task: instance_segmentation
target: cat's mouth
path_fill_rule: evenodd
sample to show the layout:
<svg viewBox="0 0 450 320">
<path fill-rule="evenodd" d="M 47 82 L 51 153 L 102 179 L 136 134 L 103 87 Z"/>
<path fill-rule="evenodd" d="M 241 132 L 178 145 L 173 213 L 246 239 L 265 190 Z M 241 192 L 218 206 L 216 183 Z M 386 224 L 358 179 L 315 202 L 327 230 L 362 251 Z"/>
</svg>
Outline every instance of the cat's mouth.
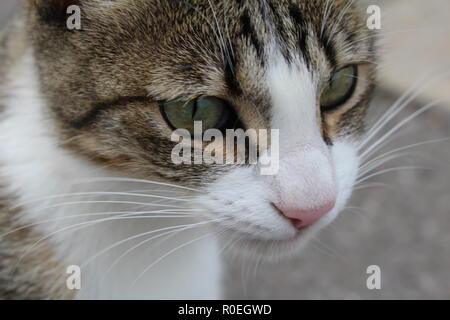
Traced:
<svg viewBox="0 0 450 320">
<path fill-rule="evenodd" d="M 232 233 L 236 237 L 243 241 L 253 242 L 270 243 L 288 243 L 297 241 L 303 237 L 307 232 L 311 228 L 307 226 L 295 231 L 294 235 L 288 235 L 285 237 L 275 237 L 271 238 L 269 237 L 251 233 L 244 230 L 235 230 L 229 229 L 224 232 Z"/>
<path fill-rule="evenodd" d="M 269 261 L 292 257 L 302 249 L 306 244 L 310 234 L 310 227 L 305 227 L 304 229 L 296 231 L 294 235 L 290 235 L 284 238 L 272 238 L 260 236 L 245 231 L 237 230 L 228 230 L 222 234 L 221 238 L 224 252 L 228 252 L 238 257 L 244 257 L 247 259 L 255 258 Z"/>
<path fill-rule="evenodd" d="M 294 228 L 290 228 L 289 232 L 283 235 L 278 234 L 274 234 L 268 229 L 260 227 L 252 230 L 226 226 L 216 224 L 217 228 L 221 229 L 220 233 L 220 237 L 226 241 L 233 242 L 240 245 L 256 246 L 274 246 L 293 245 L 303 240 L 310 232 L 311 226 L 306 226 L 298 229 Z"/>
<path fill-rule="evenodd" d="M 272 207 L 278 218 L 271 224 L 265 225 L 248 221 L 246 222 L 241 220 L 237 224 L 235 219 L 225 219 L 224 221 L 211 223 L 219 230 L 218 235 L 226 249 L 246 255 L 252 255 L 256 253 L 260 256 L 277 257 L 288 255 L 298 251 L 319 228 L 318 224 L 310 225 L 305 225 L 303 222 L 296 219 L 288 219 L 276 208 Z"/>
</svg>

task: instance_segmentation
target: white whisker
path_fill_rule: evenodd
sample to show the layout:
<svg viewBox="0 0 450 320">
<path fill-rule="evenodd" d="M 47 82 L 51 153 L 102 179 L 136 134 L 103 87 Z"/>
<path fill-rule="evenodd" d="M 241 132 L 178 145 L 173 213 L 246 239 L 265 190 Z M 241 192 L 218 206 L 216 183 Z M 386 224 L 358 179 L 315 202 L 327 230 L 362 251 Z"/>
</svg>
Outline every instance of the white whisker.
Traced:
<svg viewBox="0 0 450 320">
<path fill-rule="evenodd" d="M 214 221 L 218 221 L 217 219 L 212 221 L 207 221 L 193 224 L 189 224 L 182 226 L 176 226 L 179 228 L 173 231 L 174 227 L 170 228 L 171 230 L 155 236 L 149 238 L 142 241 L 130 248 L 124 252 L 112 263 L 103 276 L 102 281 L 106 278 L 107 274 L 113 269 L 116 264 L 127 255 L 136 249 L 149 242 L 156 239 L 166 235 L 174 235 L 184 231 L 208 224 Z M 103 250 L 105 252 L 113 248 L 120 244 L 120 243 Z M 132 237 L 124 240 L 123 242 L 129 241 L 134 239 L 138 237 Z M 144 235 L 148 235 L 154 232 L 146 233 L 140 235 L 139 237 Z M 163 231 L 162 229 L 158 231 Z"/>
<path fill-rule="evenodd" d="M 375 148 L 389 137 L 394 133 L 396 132 L 406 124 L 417 117 L 433 107 L 440 104 L 443 100 L 444 99 L 440 99 L 429 103 L 423 107 L 413 113 L 409 116 L 403 120 L 401 121 L 386 133 L 379 139 L 364 151 L 361 155 L 361 157 L 364 157 L 371 152 Z"/>
<path fill-rule="evenodd" d="M 150 206 L 163 207 L 170 208 L 183 209 L 183 207 L 173 205 L 169 205 L 156 203 L 151 203 L 127 201 L 100 200 L 94 200 L 90 201 L 88 200 L 86 201 L 77 201 L 60 203 L 33 210 L 36 212 L 38 212 L 49 209 L 61 207 L 74 205 L 95 204 L 113 204 L 134 205 L 144 207 L 152 207 Z"/>
<path fill-rule="evenodd" d="M 98 257 L 102 255 L 112 249 L 117 247 L 124 243 L 128 242 L 141 237 L 157 233 L 163 231 L 189 227 L 203 225 L 209 223 L 209 221 L 205 222 L 202 222 L 193 224 L 189 224 L 173 226 L 168 227 L 155 230 L 153 230 L 136 235 L 127 238 L 117 242 L 112 245 L 107 247 L 96 253 L 90 258 L 88 259 L 80 266 L 82 269 L 87 266 L 87 265 Z"/>
<path fill-rule="evenodd" d="M 146 219 L 150 217 L 146 215 L 144 216 L 137 216 L 133 214 L 127 214 L 125 215 L 121 215 L 117 217 L 113 217 L 100 219 L 78 223 L 62 228 L 50 233 L 47 235 L 37 240 L 34 244 L 30 246 L 26 249 L 24 254 L 20 257 L 16 265 L 20 263 L 23 259 L 31 250 L 44 241 L 62 232 L 69 231 L 78 231 L 87 227 L 93 226 L 105 222 L 123 220 Z"/>
<path fill-rule="evenodd" d="M 365 139 L 359 144 L 358 150 L 360 150 L 390 121 L 397 115 L 405 108 L 425 90 L 430 86 L 440 79 L 450 75 L 450 72 L 445 72 L 427 81 L 425 85 L 417 89 L 417 86 L 423 81 L 427 78 L 424 77 L 416 82 L 400 97 L 397 100 L 372 127 L 367 133 Z"/>
<path fill-rule="evenodd" d="M 402 167 L 398 167 L 386 169 L 380 171 L 372 174 L 368 176 L 363 178 L 360 180 L 356 181 L 355 185 L 357 185 L 371 178 L 384 174 L 397 171 L 404 170 L 433 170 L 432 168 L 413 166 L 404 166 Z"/>
<path fill-rule="evenodd" d="M 365 184 L 361 184 L 353 189 L 354 191 L 365 190 L 363 189 L 373 188 L 377 188 L 382 187 L 391 188 L 392 190 L 396 190 L 387 184 L 383 183 L 367 183 Z"/>
<path fill-rule="evenodd" d="M 361 167 L 357 177 L 360 177 L 366 174 L 371 171 L 380 167 L 386 163 L 404 156 L 408 155 L 408 153 L 399 153 L 401 154 L 396 154 L 389 156 L 384 157 L 375 161 L 369 161 L 368 163 Z"/>
<path fill-rule="evenodd" d="M 435 143 L 441 142 L 448 141 L 450 140 L 450 136 L 446 138 L 437 139 L 425 141 L 412 144 L 389 151 L 368 161 L 363 165 L 359 168 L 362 169 L 367 169 L 370 165 L 374 164 L 383 159 L 389 159 L 388 161 L 405 155 L 406 154 L 401 154 L 390 157 L 389 156 L 398 152 L 414 148 L 420 146 Z"/>
<path fill-rule="evenodd" d="M 150 184 L 168 187 L 176 188 L 184 190 L 192 191 L 197 192 L 201 192 L 201 190 L 196 189 L 188 187 L 167 183 L 143 179 L 126 178 L 114 177 L 103 177 L 99 178 L 89 178 L 81 179 L 74 183 L 72 184 L 74 185 L 87 183 L 98 182 L 124 182 L 135 183 Z"/>
<path fill-rule="evenodd" d="M 147 272 L 153 267 L 161 261 L 170 255 L 179 250 L 193 243 L 201 240 L 214 235 L 218 233 L 216 232 L 212 232 L 207 234 L 189 241 L 171 250 L 165 254 L 163 255 L 154 262 L 144 269 L 132 283 L 130 288 L 133 288 L 136 284 L 142 277 Z"/>
<path fill-rule="evenodd" d="M 39 199 L 35 199 L 17 204 L 15 207 L 17 208 L 45 200 L 50 200 L 62 198 L 67 197 L 74 197 L 78 196 L 82 197 L 99 196 L 121 196 L 134 197 L 147 198 L 167 200 L 185 202 L 190 202 L 190 200 L 156 195 L 144 194 L 137 193 L 115 192 L 75 192 L 77 193 L 60 194 L 54 195 Z"/>
<path fill-rule="evenodd" d="M 191 210 L 193 211 L 185 210 L 180 210 L 180 212 L 173 211 L 171 210 L 167 211 L 163 210 L 151 211 L 139 211 L 135 212 L 133 211 L 111 212 L 90 213 L 73 215 L 62 217 L 47 219 L 34 223 L 25 225 L 15 229 L 9 231 L 0 235 L 0 239 L 1 239 L 13 233 L 46 223 L 83 217 L 88 217 L 110 215 L 134 215 L 132 214 L 139 215 L 161 213 L 167 213 L 167 215 L 152 216 L 148 216 L 148 218 L 164 218 L 187 217 L 193 217 L 192 213 L 201 213 L 205 211 Z M 183 213 L 186 212 L 186 214 Z"/>
</svg>

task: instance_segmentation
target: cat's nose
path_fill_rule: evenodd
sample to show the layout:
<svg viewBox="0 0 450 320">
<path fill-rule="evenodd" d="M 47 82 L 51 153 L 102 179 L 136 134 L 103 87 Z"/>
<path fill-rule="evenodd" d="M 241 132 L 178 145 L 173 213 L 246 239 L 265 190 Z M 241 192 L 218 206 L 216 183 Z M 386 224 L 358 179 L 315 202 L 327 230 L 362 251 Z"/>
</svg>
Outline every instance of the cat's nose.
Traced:
<svg viewBox="0 0 450 320">
<path fill-rule="evenodd" d="M 337 182 L 333 162 L 328 147 L 320 145 L 315 147 L 310 145 L 301 148 L 297 147 L 298 150 L 292 151 L 285 155 L 280 160 L 280 167 L 273 186 L 275 193 L 274 204 L 283 216 L 290 220 L 297 229 L 302 229 L 315 223 L 334 208 L 337 197 Z"/>
<path fill-rule="evenodd" d="M 300 230 L 304 228 L 314 224 L 321 218 L 333 209 L 336 201 L 332 200 L 325 203 L 310 209 L 294 208 L 280 206 L 276 206 L 276 207 L 280 213 L 291 221 L 294 227 Z"/>
</svg>

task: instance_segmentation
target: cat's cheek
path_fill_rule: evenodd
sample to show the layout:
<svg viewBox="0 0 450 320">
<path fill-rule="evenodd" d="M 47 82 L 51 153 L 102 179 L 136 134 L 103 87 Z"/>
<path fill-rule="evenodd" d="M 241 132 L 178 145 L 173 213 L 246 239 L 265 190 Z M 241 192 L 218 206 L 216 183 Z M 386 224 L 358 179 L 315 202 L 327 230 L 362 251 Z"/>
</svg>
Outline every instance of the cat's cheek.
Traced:
<svg viewBox="0 0 450 320">
<path fill-rule="evenodd" d="M 202 207 L 205 208 L 209 219 L 221 218 L 225 219 L 217 225 L 228 230 L 249 238 L 267 240 L 283 240 L 294 237 L 296 232 L 292 225 L 273 208 L 272 204 L 276 197 L 274 192 L 271 187 L 270 179 L 259 174 L 259 171 L 251 167 L 236 167 L 207 187 L 205 194 L 197 199 L 197 203 Z"/>
<path fill-rule="evenodd" d="M 337 141 L 332 148 L 332 158 L 335 169 L 336 179 L 338 186 L 338 194 L 335 209 L 338 209 L 339 213 L 345 206 L 353 191 L 354 186 L 357 180 L 360 161 L 357 148 L 357 143 L 352 141 Z"/>
</svg>

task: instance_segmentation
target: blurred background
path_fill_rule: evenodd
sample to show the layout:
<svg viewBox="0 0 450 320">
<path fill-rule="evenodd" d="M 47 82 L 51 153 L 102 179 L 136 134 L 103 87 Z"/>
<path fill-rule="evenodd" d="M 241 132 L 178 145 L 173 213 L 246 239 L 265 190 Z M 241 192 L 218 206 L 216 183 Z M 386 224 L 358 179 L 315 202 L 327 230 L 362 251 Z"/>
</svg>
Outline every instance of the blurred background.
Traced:
<svg viewBox="0 0 450 320">
<path fill-rule="evenodd" d="M 229 298 L 307 299 L 450 299 L 450 142 L 443 139 L 450 138 L 450 0 L 378 0 L 370 1 L 362 0 L 357 2 L 380 5 L 382 26 L 380 33 L 380 58 L 378 90 L 370 111 L 369 124 L 374 123 L 408 90 L 415 96 L 381 133 L 380 137 L 391 128 L 405 120 L 423 107 L 436 101 L 436 106 L 408 122 L 380 149 L 372 157 L 376 157 L 400 148 L 397 152 L 388 154 L 402 156 L 370 172 L 366 176 L 374 175 L 357 188 L 348 207 L 333 224 L 321 233 L 298 258 L 278 263 L 255 264 L 251 261 L 230 261 L 226 279 Z M 370 265 L 378 265 L 381 270 L 381 290 L 369 290 L 365 284 L 369 275 L 365 272 Z M 8 21 L 18 6 L 19 0 L 0 0 L 0 28 Z M 375 138 L 369 146 L 377 143 Z M 411 148 L 403 147 L 419 144 Z M 420 143 L 435 140 L 431 143 Z"/>
</svg>

